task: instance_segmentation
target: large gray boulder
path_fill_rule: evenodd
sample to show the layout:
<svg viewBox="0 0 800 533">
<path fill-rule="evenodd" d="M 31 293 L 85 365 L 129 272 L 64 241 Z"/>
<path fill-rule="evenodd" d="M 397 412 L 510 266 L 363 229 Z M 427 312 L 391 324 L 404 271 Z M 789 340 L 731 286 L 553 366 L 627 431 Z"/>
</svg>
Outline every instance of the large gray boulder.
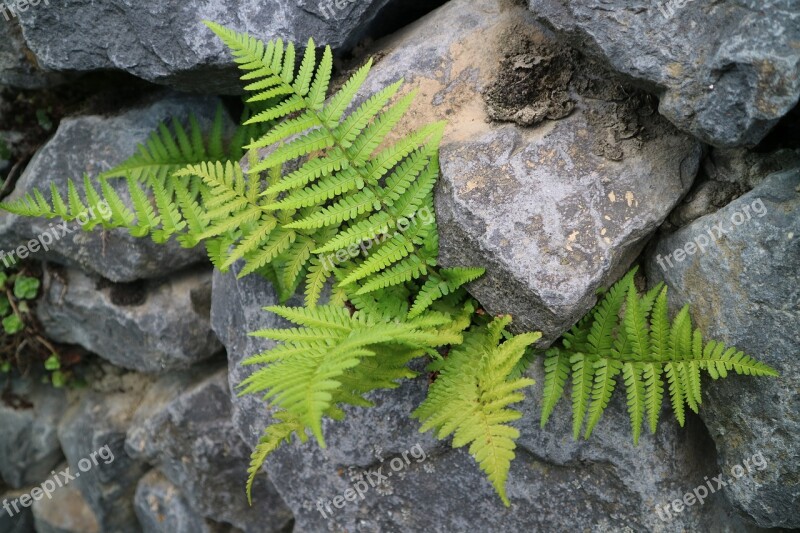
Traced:
<svg viewBox="0 0 800 533">
<path fill-rule="evenodd" d="M 733 346 L 777 369 L 781 378 L 758 378 L 737 375 L 705 387 L 701 414 L 717 447 L 721 472 L 734 475 L 759 453 L 767 465 L 747 468 L 746 475 L 725 487 L 725 495 L 739 509 L 762 527 L 800 528 L 797 510 L 800 496 L 797 474 L 800 470 L 800 410 L 797 405 L 800 386 L 800 341 L 796 334 L 800 316 L 800 270 L 800 168 L 769 176 L 762 184 L 714 214 L 703 217 L 677 232 L 660 240 L 649 255 L 647 271 L 650 284 L 663 279 L 671 288 L 671 303 L 675 308 L 690 302 L 696 324 L 707 336 Z"/>
<path fill-rule="evenodd" d="M 83 191 L 83 174 L 94 176 L 113 167 L 136 153 L 138 144 L 144 143 L 161 122 L 173 117 L 184 119 L 192 112 L 206 125 L 213 118 L 220 100 L 213 98 L 184 96 L 174 93 L 164 93 L 148 98 L 141 106 L 126 110 L 115 116 L 90 115 L 64 119 L 52 139 L 39 150 L 27 167 L 7 201 L 14 201 L 38 187 L 49 200 L 51 183 L 55 183 L 65 199 L 68 179 L 76 180 L 79 191 Z M 45 251 L 37 242 L 37 251 L 29 256 L 39 260 L 44 259 L 84 269 L 116 282 L 125 282 L 160 276 L 206 259 L 203 248 L 183 249 L 173 239 L 166 245 L 155 244 L 150 238 L 136 239 L 123 229 L 106 231 L 96 228 L 91 232 L 82 232 L 75 221 L 62 227 L 59 221 L 19 217 L 0 210 L 0 247 L 7 255 L 32 240 L 47 233 L 51 243 Z M 103 215 L 103 205 L 92 212 L 95 219 Z"/>
<path fill-rule="evenodd" d="M 383 9 L 389 6 L 400 12 L 419 5 L 419 0 L 276 0 L 268 2 L 225 0 L 214 2 L 189 2 L 173 0 L 152 4 L 114 0 L 100 3 L 70 0 L 28 10 L 19 16 L 27 44 L 43 67 L 61 71 L 123 70 L 146 80 L 183 89 L 215 94 L 235 94 L 241 91 L 236 67 L 228 51 L 214 34 L 202 24 L 202 20 L 210 20 L 265 40 L 279 38 L 304 46 L 311 36 L 321 45 L 328 44 L 337 51 L 349 50 L 369 31 L 370 24 Z"/>
<path fill-rule="evenodd" d="M 379 50 L 380 57 L 361 94 L 372 93 L 404 76 L 407 89 L 421 90 L 406 125 L 419 125 L 441 119 L 448 120 L 440 155 L 442 177 L 435 197 L 443 266 L 484 266 L 488 273 L 469 288 L 491 314 L 511 312 L 517 330 L 542 330 L 544 342 L 551 342 L 596 303 L 595 291 L 625 273 L 647 240 L 691 186 L 699 165 L 701 153 L 700 143 L 679 132 L 655 112 L 652 98 L 631 88 L 601 68 L 579 58 L 575 52 L 560 46 L 525 7 L 502 0 L 475 2 L 453 0 L 387 42 Z M 491 122 L 489 115 L 529 126 Z"/>
<path fill-rule="evenodd" d="M 88 275 L 79 270 L 46 266 L 42 296 L 35 310 L 48 336 L 59 342 L 81 345 L 88 350 L 121 367 L 142 372 L 157 373 L 167 370 L 186 368 L 219 353 L 222 347 L 211 329 L 209 315 L 211 291 L 211 274 L 206 266 L 185 270 L 168 278 L 123 284 L 116 284 L 95 276 Z"/>
<path fill-rule="evenodd" d="M 155 465 L 175 486 L 179 487 L 191 506 L 201 516 L 254 533 L 281 531 L 292 521 L 291 513 L 266 477 L 261 476 L 253 490 L 258 494 L 258 506 L 249 507 L 244 489 L 252 449 L 239 436 L 232 423 L 231 402 L 226 369 L 218 366 L 200 366 L 188 372 L 165 375 L 151 388 L 137 411 L 127 435 L 126 449 L 130 455 Z"/>
<path fill-rule="evenodd" d="M 632 445 L 624 400 L 618 393 L 589 442 L 572 442 L 568 402 L 562 400 L 546 429 L 538 430 L 540 385 L 529 391 L 521 408 L 525 416 L 517 424 L 522 433 L 508 486 L 512 507 L 506 510 L 470 456 L 464 450 L 452 451 L 446 443 L 437 442 L 431 433 L 419 434 L 419 425 L 408 416 L 425 399 L 429 377 L 423 372 L 420 378 L 403 383 L 397 390 L 372 393 L 375 409 L 345 409 L 347 416 L 343 422 L 323 421 L 327 449 L 320 449 L 315 442 L 285 444 L 266 460 L 267 475 L 295 514 L 297 531 L 519 531 L 531 529 L 560 530 L 569 524 L 570 529 L 595 531 L 622 530 L 682 531 L 686 530 L 749 531 L 719 494 L 679 513 L 664 508 L 703 482 L 704 476 L 716 475 L 714 448 L 698 418 L 692 416 L 685 431 L 672 420 L 666 403 L 661 424 L 655 436 L 644 436 L 638 448 Z M 239 366 L 242 359 L 275 345 L 246 336 L 248 331 L 287 326 L 285 322 L 259 308 L 279 303 L 272 285 L 256 276 L 236 279 L 236 267 L 231 274 L 215 274 L 212 319 L 216 331 L 228 349 L 231 381 L 234 385 L 257 368 Z M 236 428 L 253 447 L 262 431 L 272 421 L 267 405 L 256 396 L 234 397 Z M 544 381 L 538 361 L 531 372 L 539 385 Z M 256 506 L 265 495 L 254 492 Z"/>
<path fill-rule="evenodd" d="M 139 374 L 109 371 L 106 375 L 90 383 L 91 389 L 84 394 L 80 402 L 71 408 L 65 415 L 59 426 L 58 435 L 69 466 L 65 481 L 79 489 L 89 507 L 94 514 L 101 531 L 112 531 L 120 533 L 138 533 L 140 529 L 133 507 L 134 495 L 138 481 L 148 471 L 148 464 L 130 457 L 125 450 L 125 438 L 134 414 L 151 382 L 150 378 Z"/>
<path fill-rule="evenodd" d="M 0 472 L 0 479 L 13 488 L 19 488 L 42 481 L 63 458 L 57 434 L 57 426 L 67 406 L 65 391 L 54 389 L 48 385 L 38 384 L 32 380 L 15 377 L 12 381 L 8 390 L 0 400 Z"/>
<path fill-rule="evenodd" d="M 9 20 L 4 20 L 3 10 L 0 10 L 0 48 L 0 84 L 25 89 L 41 89 L 63 81 L 66 77 L 62 74 L 45 71 L 39 67 L 32 52 L 27 48 L 17 19 L 8 16 Z"/>
<path fill-rule="evenodd" d="M 800 93 L 800 50 L 796 44 L 800 36 L 800 21 L 795 0 L 726 0 L 715 2 L 680 0 L 528 0 L 531 11 L 554 28 L 571 44 L 590 55 L 602 58 L 614 68 L 640 82 L 659 94 L 661 113 L 680 128 L 715 146 L 728 147 L 757 144 L 777 121 L 797 104 Z"/>
<path fill-rule="evenodd" d="M 242 366 L 241 362 L 248 357 L 275 346 L 275 342 L 250 336 L 248 332 L 277 327 L 287 327 L 288 323 L 276 315 L 262 309 L 278 303 L 278 297 L 272 286 L 256 274 L 238 278 L 243 265 L 240 260 L 232 266 L 230 271 L 224 274 L 217 270 L 213 273 L 211 320 L 212 328 L 225 347 L 228 358 L 228 377 L 232 400 L 232 419 L 239 434 L 252 449 L 256 446 L 264 429 L 271 419 L 265 403 L 255 395 L 237 396 L 238 386 L 253 370 Z M 287 305 L 302 305 L 302 298 L 294 297 Z"/>
</svg>

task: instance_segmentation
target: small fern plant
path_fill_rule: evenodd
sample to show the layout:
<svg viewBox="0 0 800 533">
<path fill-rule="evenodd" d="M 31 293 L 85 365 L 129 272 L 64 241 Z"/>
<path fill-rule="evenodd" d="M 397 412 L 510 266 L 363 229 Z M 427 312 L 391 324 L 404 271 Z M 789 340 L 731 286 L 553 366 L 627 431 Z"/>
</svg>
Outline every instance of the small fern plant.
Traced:
<svg viewBox="0 0 800 533">
<path fill-rule="evenodd" d="M 445 126 L 439 122 L 399 136 L 398 125 L 410 107 L 415 93 L 401 94 L 402 80 L 357 103 L 357 96 L 369 73 L 371 62 L 356 70 L 338 90 L 330 94 L 333 59 L 328 46 L 319 59 L 313 39 L 299 58 L 293 45 L 277 40 L 267 43 L 209 22 L 210 27 L 232 51 L 242 71 L 248 97 L 242 126 L 227 136 L 220 111 L 205 136 L 197 119 L 160 126 L 129 160 L 99 177 L 67 182 L 65 190 L 34 191 L 0 207 L 19 215 L 76 220 L 87 207 L 105 200 L 112 214 L 108 219 L 87 222 L 84 227 L 123 228 L 135 236 L 162 242 L 175 238 L 184 247 L 204 246 L 213 265 L 225 273 L 236 264 L 239 277 L 257 273 L 274 283 L 282 302 L 302 290 L 305 306 L 266 308 L 297 326 L 251 333 L 279 344 L 244 361 L 257 368 L 240 386 L 240 394 L 257 394 L 268 400 L 274 423 L 267 427 L 252 457 L 246 490 L 249 499 L 254 479 L 270 454 L 294 437 L 304 443 L 311 436 L 324 448 L 324 420 L 342 420 L 348 406 L 371 407 L 371 391 L 396 388 L 400 381 L 417 377 L 409 364 L 419 358 L 429 362 L 426 370 L 436 377 L 426 399 L 412 415 L 422 423 L 421 431 L 435 430 L 440 439 L 451 437 L 454 448 L 465 445 L 507 506 L 505 486 L 519 432 L 512 424 L 522 415 L 512 408 L 534 382 L 522 374 L 535 355 L 532 348 L 540 333 L 510 334 L 510 316 L 486 317 L 464 286 L 484 274 L 481 268 L 437 266 L 438 236 L 433 205 L 433 188 L 439 173 L 438 148 Z M 588 410 L 587 438 L 606 406 L 619 373 L 630 379 L 629 395 L 632 417 L 657 417 L 665 372 L 682 410 L 685 401 L 694 409 L 699 403 L 698 369 L 704 368 L 717 377 L 730 369 L 768 376 L 772 369 L 712 344 L 704 358 L 691 357 L 694 340 L 686 311 L 676 319 L 675 333 L 664 333 L 666 295 L 653 290 L 641 299 L 632 291 L 630 273 L 547 357 L 543 424 L 550 415 L 572 371 L 578 430 Z M 627 303 L 626 319 L 616 323 L 624 299 Z"/>
<path fill-rule="evenodd" d="M 578 439 L 582 430 L 587 440 L 609 404 L 620 374 L 625 387 L 633 441 L 638 445 L 643 421 L 655 433 L 664 394 L 668 390 L 674 415 L 680 425 L 684 426 L 686 407 L 697 413 L 701 402 L 701 370 L 706 371 L 714 380 L 726 377 L 729 371 L 752 376 L 778 376 L 775 370 L 735 349 L 713 340 L 704 343 L 701 331 L 693 328 L 687 303 L 670 324 L 667 309 L 667 288 L 662 282 L 640 297 L 634 283 L 635 267 L 621 280 L 612 286 L 594 308 L 562 338 L 562 347 L 554 347 L 547 351 L 544 361 L 545 374 L 541 422 L 543 428 L 564 392 L 566 381 L 571 374 L 571 391 L 573 426 L 573 438 Z"/>
</svg>

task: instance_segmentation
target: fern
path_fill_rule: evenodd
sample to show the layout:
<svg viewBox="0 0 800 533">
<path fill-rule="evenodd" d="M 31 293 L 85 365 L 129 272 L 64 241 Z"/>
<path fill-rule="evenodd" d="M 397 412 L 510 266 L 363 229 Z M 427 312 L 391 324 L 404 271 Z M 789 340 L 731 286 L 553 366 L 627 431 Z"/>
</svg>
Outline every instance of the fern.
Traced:
<svg viewBox="0 0 800 533">
<path fill-rule="evenodd" d="M 203 244 L 213 265 L 224 272 L 240 261 L 239 275 L 260 274 L 274 285 L 283 303 L 302 289 L 306 306 L 267 308 L 297 326 L 252 333 L 278 342 L 278 346 L 243 362 L 258 367 L 240 386 L 240 394 L 259 394 L 271 403 L 275 418 L 253 453 L 246 490 L 250 499 L 254 480 L 268 456 L 294 435 L 303 443 L 311 435 L 324 447 L 323 419 L 342 420 L 348 407 L 371 407 L 371 391 L 396 388 L 401 380 L 417 377 L 408 364 L 425 357 L 429 372 L 439 374 L 423 404 L 414 412 L 424 431 L 433 429 L 441 439 L 451 436 L 454 448 L 470 444 L 470 452 L 507 506 L 505 485 L 519 432 L 509 424 L 521 416 L 509 406 L 522 400 L 522 390 L 533 383 L 522 375 L 535 353 L 529 347 L 541 336 L 537 332 L 513 336 L 505 329 L 511 318 L 488 319 L 464 288 L 483 274 L 483 268 L 439 268 L 433 189 L 439 174 L 438 148 L 444 131 L 443 123 L 430 124 L 398 137 L 397 126 L 412 106 L 414 91 L 401 96 L 402 79 L 356 104 L 356 96 L 370 73 L 371 61 L 356 71 L 334 94 L 328 94 L 334 58 L 328 46 L 319 59 L 314 42 L 310 39 L 299 62 L 294 45 L 277 40 L 266 43 L 209 22 L 209 26 L 231 50 L 242 71 L 248 98 L 242 125 L 227 139 L 221 108 L 205 135 L 195 117 L 160 125 L 134 155 L 117 167 L 92 179 L 68 180 L 66 189 L 34 190 L 18 200 L 0 206 L 18 215 L 81 220 L 83 228 L 124 228 L 137 237 L 149 237 L 160 244 L 174 237 L 186 248 Z M 776 376 L 775 370 L 715 341 L 703 342 L 685 307 L 670 325 L 663 284 L 640 296 L 633 287 L 634 270 L 607 291 L 594 310 L 563 336 L 562 345 L 546 351 L 541 425 L 545 425 L 570 380 L 572 385 L 573 435 L 588 438 L 601 419 L 620 378 L 624 381 L 634 441 L 638 442 L 643 422 L 655 431 L 664 393 L 668 390 L 676 419 L 683 425 L 686 407 L 696 412 L 701 402 L 701 370 L 718 379 L 729 372 Z M 85 211 L 105 202 L 108 217 L 82 220 Z"/>
<path fill-rule="evenodd" d="M 533 385 L 533 380 L 526 378 L 508 379 L 527 348 L 542 335 L 530 333 L 514 337 L 498 345 L 504 329 L 511 320 L 507 317 L 495 319 L 488 327 L 471 331 L 465 335 L 464 343 L 453 349 L 441 367 L 439 376 L 431 387 L 428 397 L 412 415 L 423 423 L 420 431 L 436 429 L 439 440 L 453 435 L 453 448 L 470 444 L 469 451 L 486 474 L 506 506 L 510 504 L 504 489 L 519 432 L 508 423 L 521 417 L 521 413 L 507 407 L 524 399 L 520 389 Z"/>
<path fill-rule="evenodd" d="M 713 379 L 727 376 L 727 371 L 756 376 L 778 376 L 774 369 L 716 341 L 703 342 L 701 332 L 692 328 L 688 305 L 684 307 L 670 325 L 667 314 L 667 289 L 662 283 L 642 297 L 637 293 L 634 282 L 635 268 L 608 291 L 591 312 L 564 337 L 563 346 L 548 350 L 544 359 L 545 377 L 541 426 L 545 425 L 563 393 L 568 375 L 572 374 L 573 437 L 577 439 L 586 420 L 584 438 L 588 439 L 610 401 L 620 375 L 626 390 L 627 402 L 634 445 L 638 444 L 642 425 L 645 420 L 651 432 L 655 433 L 666 381 L 674 414 L 680 425 L 684 426 L 686 407 L 697 413 L 701 402 L 701 370 L 705 370 Z"/>
</svg>

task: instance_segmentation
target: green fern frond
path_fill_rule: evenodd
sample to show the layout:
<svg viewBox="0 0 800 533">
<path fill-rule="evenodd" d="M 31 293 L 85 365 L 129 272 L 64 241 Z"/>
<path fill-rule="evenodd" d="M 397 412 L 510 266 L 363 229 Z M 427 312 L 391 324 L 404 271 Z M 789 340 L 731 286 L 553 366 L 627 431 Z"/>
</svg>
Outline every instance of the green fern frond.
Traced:
<svg viewBox="0 0 800 533">
<path fill-rule="evenodd" d="M 450 342 L 461 341 L 460 337 L 444 334 L 431 324 L 406 323 L 398 321 L 374 322 L 375 317 L 364 316 L 358 311 L 351 315 L 345 308 L 334 306 L 318 306 L 314 308 L 297 308 L 275 307 L 269 309 L 303 327 L 297 328 L 260 330 L 252 335 L 284 342 L 274 358 L 269 358 L 269 364 L 256 372 L 240 384 L 242 395 L 266 391 L 266 398 L 301 421 L 324 447 L 321 418 L 340 401 L 339 395 L 344 393 L 349 399 L 353 391 L 345 389 L 342 376 L 368 359 L 380 354 L 387 344 L 425 351 Z M 368 380 L 362 386 L 370 385 Z"/>
<path fill-rule="evenodd" d="M 541 336 L 531 333 L 517 336 L 498 345 L 501 335 L 497 334 L 510 322 L 510 317 L 496 319 L 485 329 L 473 330 L 465 335 L 463 344 L 453 349 L 445 360 L 437 379 L 431 386 L 428 396 L 412 416 L 422 422 L 421 432 L 435 429 L 440 440 L 453 435 L 452 447 L 456 448 L 469 444 L 470 453 L 486 474 L 506 506 L 510 504 L 504 489 L 511 461 L 514 457 L 515 441 L 519 436 L 518 430 L 508 424 L 521 416 L 520 412 L 507 408 L 512 404 L 520 402 L 524 397 L 520 390 L 533 384 L 533 380 L 525 378 L 509 379 L 510 374 L 524 354 L 526 348 Z"/>
<path fill-rule="evenodd" d="M 295 419 L 288 413 L 279 411 L 273 416 L 280 421 L 267 427 L 257 446 L 252 453 L 251 460 L 248 470 L 248 477 L 246 487 L 246 492 L 249 504 L 252 505 L 252 491 L 256 476 L 257 476 L 266 460 L 267 456 L 280 446 L 284 442 L 289 442 L 293 434 L 297 435 L 301 442 L 305 442 L 308 439 L 305 433 L 303 424 Z"/>
<path fill-rule="evenodd" d="M 704 344 L 701 332 L 693 329 L 688 305 L 684 307 L 670 324 L 667 314 L 667 288 L 661 283 L 641 297 L 635 289 L 633 269 L 621 280 L 610 288 L 595 308 L 564 336 L 562 348 L 553 348 L 547 352 L 544 363 L 545 381 L 541 426 L 546 423 L 563 392 L 568 372 L 572 372 L 573 437 L 577 440 L 586 421 L 584 437 L 588 439 L 606 408 L 616 387 L 617 376 L 621 374 L 626 391 L 627 404 L 634 444 L 638 443 L 644 420 L 653 434 L 656 430 L 663 397 L 667 385 L 674 416 L 680 425 L 684 426 L 686 407 L 697 413 L 702 400 L 700 372 L 704 369 L 715 379 L 726 376 L 729 369 L 744 375 L 778 376 L 774 369 L 718 342 L 710 341 Z"/>
</svg>

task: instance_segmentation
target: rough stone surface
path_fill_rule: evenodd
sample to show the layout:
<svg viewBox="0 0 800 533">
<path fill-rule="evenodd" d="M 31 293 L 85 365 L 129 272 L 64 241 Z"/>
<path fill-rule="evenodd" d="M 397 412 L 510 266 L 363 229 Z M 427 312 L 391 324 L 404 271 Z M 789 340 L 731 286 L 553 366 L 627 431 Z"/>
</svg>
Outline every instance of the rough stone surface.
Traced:
<svg viewBox="0 0 800 533">
<path fill-rule="evenodd" d="M 215 2 L 189 2 L 173 0 L 156 4 L 140 5 L 118 0 L 99 3 L 76 0 L 68 2 L 55 2 L 49 7 L 29 10 L 20 17 L 26 41 L 41 65 L 52 70 L 85 71 L 104 69 L 123 70 L 147 80 L 180 88 L 216 94 L 240 92 L 240 86 L 235 66 L 228 52 L 214 34 L 202 24 L 202 20 L 210 20 L 265 40 L 279 38 L 304 45 L 311 36 L 319 44 L 328 44 L 338 51 L 349 49 L 368 31 L 370 23 L 383 8 L 390 5 L 397 11 L 418 6 L 420 0 L 278 0 L 270 2 L 227 0 Z M 119 30 L 110 32 L 107 27 Z"/>
<path fill-rule="evenodd" d="M 715 474 L 713 445 L 698 418 L 692 418 L 684 431 L 673 422 L 665 404 L 664 419 L 656 435 L 643 437 L 638 449 L 630 444 L 629 425 L 623 399 L 617 396 L 589 442 L 572 442 L 568 404 L 563 400 L 546 429 L 538 430 L 539 390 L 534 390 L 522 406 L 524 414 L 518 426 L 522 432 L 508 487 L 513 507 L 505 509 L 472 459 L 462 449 L 454 452 L 428 434 L 418 434 L 419 425 L 408 416 L 427 394 L 427 375 L 404 383 L 399 389 L 372 394 L 375 409 L 348 409 L 344 422 L 325 421 L 323 427 L 328 447 L 324 451 L 314 443 L 284 445 L 268 459 L 265 470 L 294 513 L 297 531 L 518 531 L 534 529 L 545 531 L 562 528 L 568 515 L 570 530 L 604 531 L 631 530 L 674 531 L 691 530 L 748 531 L 720 495 L 679 515 L 659 517 L 657 509 L 702 483 L 704 475 Z M 252 275 L 238 281 L 234 273 L 215 274 L 212 319 L 215 329 L 228 348 L 231 380 L 234 384 L 255 369 L 239 366 L 240 360 L 271 346 L 246 336 L 246 331 L 286 325 L 259 307 L 277 304 L 277 297 L 270 284 Z M 257 397 L 233 398 L 238 428 L 252 446 L 270 419 L 267 408 Z M 325 502 L 370 479 L 374 481 L 355 502 L 346 502 L 344 508 L 325 508 Z M 533 375 L 538 384 L 544 382 L 538 363 Z M 377 470 L 392 475 L 378 484 Z M 400 468 L 404 451 L 409 460 Z M 238 310 L 229 316 L 227 310 Z"/>
<path fill-rule="evenodd" d="M 204 267 L 184 271 L 169 278 L 124 284 L 114 284 L 100 278 L 87 275 L 80 270 L 48 267 L 44 278 L 43 295 L 37 306 L 37 314 L 49 337 L 60 342 L 78 344 L 119 366 L 137 371 L 154 373 L 172 369 L 185 368 L 219 353 L 222 347 L 211 329 L 209 318 L 211 283 L 211 273 Z"/>
<path fill-rule="evenodd" d="M 12 507 L 12 516 L 6 509 L 0 509 L 0 532 L 7 533 L 35 533 L 34 524 L 33 511 L 29 508 L 21 508 L 19 513 L 14 512 Z M 27 489 L 23 490 L 13 491 L 4 490 L 0 486 L 0 504 L 6 502 L 10 502 L 29 492 Z"/>
<path fill-rule="evenodd" d="M 734 376 L 704 388 L 703 407 L 700 412 L 716 444 L 721 472 L 727 474 L 760 452 L 768 463 L 766 468 L 749 473 L 724 489 L 728 500 L 763 527 L 800 528 L 800 479 L 800 440 L 800 359 L 800 342 L 796 334 L 800 316 L 800 270 L 800 168 L 770 176 L 759 186 L 722 209 L 659 241 L 649 256 L 647 272 L 650 284 L 663 279 L 670 287 L 671 303 L 675 308 L 690 302 L 696 324 L 708 337 L 723 341 L 776 368 L 782 376 L 778 379 Z M 677 262 L 674 251 L 699 238 L 719 235 L 718 227 L 726 233 L 707 246 L 704 252 L 697 251 Z"/>
<path fill-rule="evenodd" d="M 63 81 L 65 75 L 42 70 L 35 61 L 35 57 L 25 44 L 20 27 L 16 19 L 7 20 L 2 19 L 0 23 L 0 84 L 25 89 L 41 89 Z M 0 17 L 4 16 L 1 12 Z"/>
<path fill-rule="evenodd" d="M 126 448 L 130 455 L 155 464 L 172 483 L 180 488 L 190 504 L 200 515 L 232 525 L 246 531 L 261 532 L 282 531 L 292 519 L 291 513 L 266 477 L 261 475 L 253 490 L 257 495 L 258 506 L 249 507 L 243 488 L 247 475 L 251 448 L 238 435 L 231 421 L 231 404 L 226 369 L 217 367 L 200 367 L 189 372 L 165 376 L 152 387 L 137 412 L 127 437 Z"/>
<path fill-rule="evenodd" d="M 142 478 L 137 487 L 134 504 L 136 513 L 144 533 L 235 533 L 232 527 L 214 523 L 206 520 L 193 509 L 180 489 L 170 482 L 162 473 L 154 469 Z"/>
<path fill-rule="evenodd" d="M 64 119 L 52 139 L 38 151 L 21 176 L 14 191 L 6 200 L 12 201 L 37 188 L 48 192 L 54 182 L 65 199 L 68 178 L 79 181 L 78 190 L 83 191 L 82 178 L 85 173 L 94 176 L 115 166 L 136 153 L 138 143 L 143 143 L 160 122 L 172 117 L 183 118 L 192 112 L 205 122 L 213 118 L 219 100 L 166 93 L 149 100 L 140 107 L 131 109 L 112 117 L 93 115 Z M 69 223 L 65 230 L 56 230 L 59 238 L 52 243 L 49 251 L 39 250 L 33 257 L 79 267 L 116 282 L 127 282 L 156 276 L 205 260 L 202 248 L 183 249 L 173 239 L 167 246 L 156 244 L 150 239 L 136 239 L 123 229 L 104 232 L 97 228 L 91 232 L 80 231 L 76 223 Z M 16 216 L 6 212 L 0 212 L 0 249 L 8 253 L 58 225 L 53 221 Z"/>
<path fill-rule="evenodd" d="M 800 93 L 800 21 L 795 0 L 726 0 L 715 2 L 680 0 L 653 1 L 633 0 L 529 0 L 530 9 L 581 50 L 604 59 L 616 70 L 632 77 L 659 92 L 661 113 L 680 128 L 715 146 L 728 147 L 757 144 L 777 121 L 797 104 Z"/>
<path fill-rule="evenodd" d="M 233 421 L 239 435 L 254 449 L 264 429 L 271 419 L 263 401 L 255 395 L 237 396 L 237 387 L 253 370 L 242 366 L 241 362 L 248 357 L 275 346 L 273 341 L 250 336 L 248 332 L 267 328 L 286 327 L 287 323 L 279 317 L 261 308 L 278 304 L 278 298 L 271 285 L 257 275 L 250 275 L 237 280 L 237 276 L 242 267 L 241 261 L 234 264 L 226 275 L 215 269 L 212 281 L 212 301 L 211 318 L 212 328 L 226 349 L 229 364 L 228 373 L 229 383 L 232 396 Z M 296 296 L 286 305 L 302 305 L 302 300 Z"/>
<path fill-rule="evenodd" d="M 32 507 L 37 533 L 100 533 L 100 528 L 97 519 L 78 488 L 73 485 L 68 485 L 53 492 L 51 499 L 44 498 L 34 503 Z"/>
<path fill-rule="evenodd" d="M 487 267 L 487 274 L 469 288 L 491 313 L 512 312 L 517 330 L 542 330 L 544 343 L 552 340 L 574 323 L 596 302 L 595 290 L 609 284 L 628 268 L 646 241 L 690 187 L 698 169 L 701 153 L 700 144 L 678 131 L 655 113 L 650 96 L 625 87 L 598 66 L 579 62 L 572 50 L 561 49 L 523 6 L 502 0 L 479 3 L 454 0 L 383 44 L 379 50 L 382 58 L 370 75 L 363 93 L 373 92 L 404 76 L 407 89 L 421 90 L 407 125 L 416 125 L 442 119 L 449 121 L 440 153 L 442 174 L 436 198 L 443 266 L 470 265 Z M 525 129 L 513 124 L 487 122 L 489 111 L 519 123 L 539 125 Z M 539 104 L 528 105 L 512 97 L 515 90 L 526 90 Z"/>
<path fill-rule="evenodd" d="M 688 224 L 702 216 L 712 213 L 721 208 L 762 182 L 767 176 L 779 171 L 795 168 L 800 164 L 800 150 L 785 149 L 767 153 L 761 153 L 739 148 L 733 149 L 712 149 L 705 158 L 702 165 L 703 171 L 690 192 L 670 215 L 669 221 L 676 229 Z"/>
<path fill-rule="evenodd" d="M 112 531 L 122 533 L 136 533 L 140 530 L 133 506 L 134 495 L 138 481 L 148 469 L 144 462 L 130 457 L 125 450 L 125 438 L 134 414 L 150 384 L 149 378 L 133 373 L 127 373 L 115 379 L 105 379 L 93 385 L 94 389 L 87 392 L 78 403 L 67 412 L 59 427 L 59 438 L 70 468 L 70 473 L 77 477 L 69 484 L 78 488 L 96 517 L 101 531 Z M 85 468 L 87 460 L 91 460 L 93 452 L 97 460 L 97 464 L 92 463 L 88 472 L 81 468 L 81 460 Z"/>
<path fill-rule="evenodd" d="M 66 398 L 64 393 L 49 386 L 36 384 L 29 380 L 14 378 L 8 391 L 0 395 L 0 478 L 9 486 L 17 488 L 40 482 L 63 458 L 57 434 L 57 426 L 66 408 Z"/>
</svg>

